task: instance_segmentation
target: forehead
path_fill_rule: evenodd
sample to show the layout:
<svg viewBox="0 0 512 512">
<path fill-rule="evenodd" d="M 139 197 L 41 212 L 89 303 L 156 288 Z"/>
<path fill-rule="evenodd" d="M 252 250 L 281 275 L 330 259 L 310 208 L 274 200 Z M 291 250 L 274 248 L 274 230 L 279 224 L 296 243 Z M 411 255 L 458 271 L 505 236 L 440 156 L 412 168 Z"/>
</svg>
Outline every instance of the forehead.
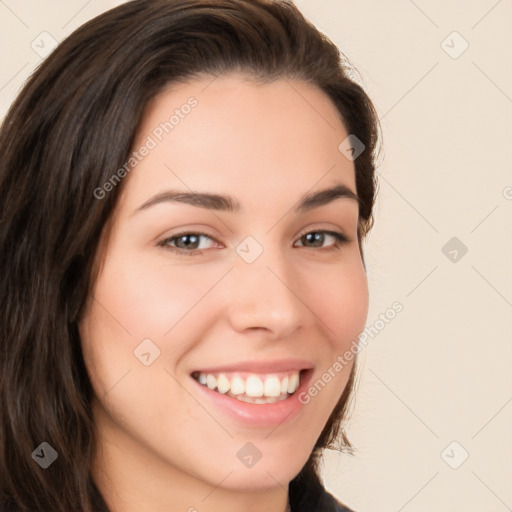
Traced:
<svg viewBox="0 0 512 512">
<path fill-rule="evenodd" d="M 266 191 L 266 198 L 260 198 L 260 207 L 266 200 L 269 204 L 283 196 L 299 196 L 315 187 L 320 188 L 336 183 L 343 183 L 355 191 L 354 165 L 337 148 L 348 135 L 337 110 L 326 94 L 313 85 L 288 79 L 280 79 L 263 84 L 250 81 L 238 74 L 207 78 L 186 83 L 172 84 L 148 104 L 133 146 L 134 152 L 145 146 L 151 147 L 145 156 L 136 162 L 127 180 L 127 195 L 138 195 L 137 199 L 157 193 L 166 187 L 226 193 L 238 197 L 242 204 L 257 192 Z"/>
</svg>

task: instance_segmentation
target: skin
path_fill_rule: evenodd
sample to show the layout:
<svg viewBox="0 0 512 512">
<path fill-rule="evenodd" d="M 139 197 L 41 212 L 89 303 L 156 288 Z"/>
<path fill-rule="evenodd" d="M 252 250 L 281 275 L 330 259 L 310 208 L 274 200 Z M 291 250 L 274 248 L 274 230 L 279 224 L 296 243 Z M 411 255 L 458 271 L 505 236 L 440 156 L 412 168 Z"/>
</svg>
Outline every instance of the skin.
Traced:
<svg viewBox="0 0 512 512">
<path fill-rule="evenodd" d="M 351 367 L 346 367 L 292 420 L 272 429 L 250 427 L 227 416 L 203 396 L 189 375 L 195 369 L 254 359 L 260 361 L 297 357 L 311 361 L 315 368 L 311 383 L 318 379 L 350 345 L 364 327 L 368 310 L 367 280 L 357 241 L 358 202 L 344 197 L 299 214 L 293 208 L 303 195 L 342 183 L 356 193 L 354 166 L 337 148 L 348 135 L 335 108 L 326 95 L 312 85 L 284 79 L 261 85 L 234 74 L 171 86 L 149 103 L 133 148 L 139 148 L 156 127 L 193 95 L 199 103 L 126 177 L 108 238 L 101 253 L 101 268 L 80 325 L 84 357 L 96 395 L 93 409 L 99 444 L 92 468 L 95 479 L 112 512 L 165 511 L 236 512 L 240 510 L 282 512 L 286 509 L 287 486 L 305 464 L 320 433 L 346 385 Z M 215 211 L 177 202 L 164 202 L 136 212 L 146 200 L 168 189 L 232 195 L 242 205 L 239 212 Z M 199 232 L 207 233 L 195 255 L 177 254 L 176 239 L 163 246 L 157 243 L 183 232 Z M 132 352 L 147 337 L 162 351 L 150 366 L 143 366 Z M 264 250 L 251 265 L 239 256 L 235 247 L 250 234 Z M 235 455 L 248 440 L 262 452 L 261 460 L 249 469 Z M 349 239 L 343 244 L 327 235 L 319 248 L 303 238 L 306 232 L 339 231 Z"/>
</svg>

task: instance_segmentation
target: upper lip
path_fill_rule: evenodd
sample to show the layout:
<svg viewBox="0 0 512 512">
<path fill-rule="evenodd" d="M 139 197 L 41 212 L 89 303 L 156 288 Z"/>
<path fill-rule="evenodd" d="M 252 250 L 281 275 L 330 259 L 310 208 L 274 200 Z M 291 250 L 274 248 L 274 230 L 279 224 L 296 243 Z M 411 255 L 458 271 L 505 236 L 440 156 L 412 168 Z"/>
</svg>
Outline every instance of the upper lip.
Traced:
<svg viewBox="0 0 512 512">
<path fill-rule="evenodd" d="M 261 361 L 256 361 L 252 360 L 242 361 L 225 365 L 206 367 L 198 369 L 193 372 L 206 373 L 236 372 L 236 371 L 265 374 L 266 373 L 281 372 L 291 370 L 297 370 L 297 371 L 314 368 L 313 362 L 302 359 L 290 358 L 289 359 L 285 359 Z"/>
</svg>

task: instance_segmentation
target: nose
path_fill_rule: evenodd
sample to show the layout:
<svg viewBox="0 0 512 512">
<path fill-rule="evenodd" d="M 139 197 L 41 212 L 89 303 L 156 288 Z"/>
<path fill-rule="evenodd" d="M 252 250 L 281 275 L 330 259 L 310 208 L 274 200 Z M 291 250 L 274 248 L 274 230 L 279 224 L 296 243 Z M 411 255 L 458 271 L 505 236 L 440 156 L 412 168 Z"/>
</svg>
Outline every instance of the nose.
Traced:
<svg viewBox="0 0 512 512">
<path fill-rule="evenodd" d="M 300 290 L 300 282 L 296 273 L 289 263 L 287 263 L 282 255 L 270 257 L 267 250 L 259 259 L 252 263 L 248 263 L 242 260 L 237 261 L 233 271 L 227 306 L 229 321 L 233 329 L 241 333 L 245 332 L 260 331 L 273 340 L 283 339 L 292 336 L 300 327 L 304 327 L 310 314 L 302 296 L 304 292 Z"/>
</svg>

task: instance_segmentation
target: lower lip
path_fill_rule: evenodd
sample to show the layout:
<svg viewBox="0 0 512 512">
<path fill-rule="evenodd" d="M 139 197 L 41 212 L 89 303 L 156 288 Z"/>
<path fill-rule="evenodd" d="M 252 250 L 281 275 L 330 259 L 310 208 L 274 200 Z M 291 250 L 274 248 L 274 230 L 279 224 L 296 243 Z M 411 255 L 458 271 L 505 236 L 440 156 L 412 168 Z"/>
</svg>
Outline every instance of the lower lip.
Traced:
<svg viewBox="0 0 512 512">
<path fill-rule="evenodd" d="M 268 427 L 272 427 L 289 422 L 299 414 L 304 406 L 299 400 L 300 393 L 306 390 L 313 371 L 310 369 L 302 372 L 299 387 L 294 394 L 283 400 L 272 403 L 264 404 L 256 404 L 244 402 L 213 390 L 201 384 L 191 377 L 193 381 L 204 395 L 210 401 L 225 414 L 239 422 L 250 426 L 263 428 Z"/>
</svg>

